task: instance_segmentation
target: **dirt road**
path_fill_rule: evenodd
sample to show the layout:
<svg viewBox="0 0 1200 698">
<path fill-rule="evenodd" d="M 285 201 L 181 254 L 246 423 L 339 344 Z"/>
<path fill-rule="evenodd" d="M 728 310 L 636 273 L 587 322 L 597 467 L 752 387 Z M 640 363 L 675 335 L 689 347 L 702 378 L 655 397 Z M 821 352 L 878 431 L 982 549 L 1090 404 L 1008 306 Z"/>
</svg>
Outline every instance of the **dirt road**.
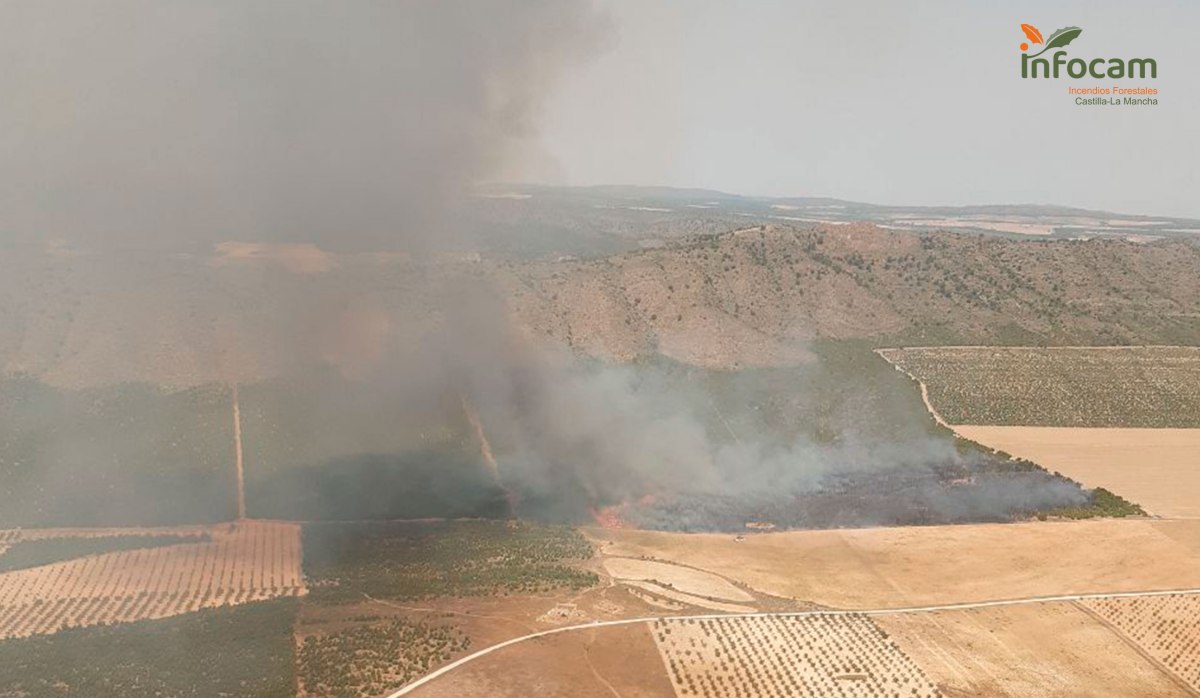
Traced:
<svg viewBox="0 0 1200 698">
<path fill-rule="evenodd" d="M 1188 589 L 1049 596 L 955 604 L 861 610 L 780 612 L 766 612 L 647 617 L 608 621 L 599 621 L 550 629 L 521 636 L 490 646 L 454 661 L 390 694 L 385 698 L 399 698 L 470 662 L 509 646 L 538 638 L 569 632 L 606 627 L 630 625 L 665 620 L 702 620 L 728 618 L 792 618 L 817 616 L 859 615 L 878 616 L 960 610 L 1059 602 L 1076 602 L 1094 599 L 1113 598 L 1131 598 L 1176 595 L 1200 595 L 1200 588 Z"/>
</svg>

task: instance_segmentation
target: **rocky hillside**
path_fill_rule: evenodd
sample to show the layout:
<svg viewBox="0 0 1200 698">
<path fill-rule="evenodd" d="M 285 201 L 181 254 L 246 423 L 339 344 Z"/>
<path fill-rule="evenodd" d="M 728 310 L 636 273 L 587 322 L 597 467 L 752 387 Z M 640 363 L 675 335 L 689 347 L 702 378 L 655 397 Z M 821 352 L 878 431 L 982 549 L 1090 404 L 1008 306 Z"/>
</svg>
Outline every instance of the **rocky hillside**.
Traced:
<svg viewBox="0 0 1200 698">
<path fill-rule="evenodd" d="M 681 360 L 714 367 L 784 364 L 804 358 L 805 341 L 815 338 L 863 338 L 881 344 L 1200 344 L 1200 246 L 1184 240 L 1142 244 L 1118 240 L 1064 241 L 1020 240 L 948 233 L 912 234 L 862 224 L 803 228 L 768 226 L 688 239 L 661 249 L 635 252 L 599 260 L 504 267 L 500 274 L 511 290 L 517 315 L 536 332 L 551 335 L 587 352 L 624 359 L 659 352 Z"/>
<path fill-rule="evenodd" d="M 225 245 L 206 253 L 135 252 L 27 246 L 5 248 L 0 255 L 0 373 L 26 373 L 65 387 L 140 380 L 178 387 L 214 381 L 249 381 L 321 362 L 339 365 L 351 373 L 381 359 L 388 346 L 415 347 L 440 320 L 436 301 L 467 279 L 494 284 L 520 325 L 536 336 L 554 338 L 585 353 L 620 360 L 659 354 L 711 368 L 784 365 L 805 361 L 812 338 L 863 339 L 877 345 L 976 344 L 1200 344 L 1200 245 L 1182 238 L 1141 244 L 1109 238 L 1086 241 L 1017 239 L 945 232 L 923 234 L 856 224 L 797 227 L 775 225 L 664 240 L 659 247 L 588 259 L 520 260 L 458 255 L 420 264 L 398 254 L 331 254 L 311 246 Z"/>
</svg>

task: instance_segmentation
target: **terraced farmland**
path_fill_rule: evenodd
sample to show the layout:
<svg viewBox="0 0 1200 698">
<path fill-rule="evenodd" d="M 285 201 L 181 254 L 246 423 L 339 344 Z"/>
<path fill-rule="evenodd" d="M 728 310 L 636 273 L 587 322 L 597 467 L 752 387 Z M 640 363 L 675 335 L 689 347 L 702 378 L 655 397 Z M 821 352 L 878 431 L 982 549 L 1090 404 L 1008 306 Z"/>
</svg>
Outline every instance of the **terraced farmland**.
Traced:
<svg viewBox="0 0 1200 698">
<path fill-rule="evenodd" d="M 300 538 L 298 525 L 268 522 L 243 522 L 210 528 L 211 541 L 93 555 L 0 574 L 0 639 L 52 633 L 62 629 L 167 617 L 201 609 L 304 594 L 306 590 L 300 567 Z M 36 532 L 23 531 L 20 536 L 36 536 Z"/>
<path fill-rule="evenodd" d="M 862 614 L 795 617 L 762 617 L 655 621 L 651 629 L 678 697 L 720 698 L 765 695 L 849 696 L 854 697 L 886 696 L 925 697 L 942 695 L 934 683 L 876 624 Z"/>
<path fill-rule="evenodd" d="M 1200 601 L 1200 597 L 1193 595 L 1169 595 L 1155 597 L 1095 599 L 1082 604 L 1117 628 L 1194 689 L 1200 692 Z"/>
<path fill-rule="evenodd" d="M 931 405 L 949 424 L 1094 427 L 1200 427 L 1200 347 L 920 347 L 878 350 L 881 356 L 925 384 Z"/>
</svg>

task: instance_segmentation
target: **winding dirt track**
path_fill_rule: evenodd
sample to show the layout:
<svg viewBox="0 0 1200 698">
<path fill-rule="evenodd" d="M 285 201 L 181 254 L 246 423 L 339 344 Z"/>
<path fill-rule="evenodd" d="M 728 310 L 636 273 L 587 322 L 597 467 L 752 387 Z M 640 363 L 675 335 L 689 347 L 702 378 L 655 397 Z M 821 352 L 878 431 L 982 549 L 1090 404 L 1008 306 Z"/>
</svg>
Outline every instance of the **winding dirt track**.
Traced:
<svg viewBox="0 0 1200 698">
<path fill-rule="evenodd" d="M 605 627 L 629 625 L 665 620 L 699 620 L 729 618 L 801 617 L 853 615 L 881 616 L 912 613 L 922 613 L 1058 602 L 1076 602 L 1097 599 L 1150 597 L 1177 595 L 1200 595 L 1200 588 L 1186 589 L 1031 597 L 957 604 L 860 610 L 837 610 L 782 612 L 766 612 L 645 617 L 610 621 L 599 621 L 550 629 L 521 636 L 490 646 L 454 661 L 390 694 L 385 698 L 399 698 L 474 660 L 506 647 L 537 638 L 568 632 Z"/>
</svg>

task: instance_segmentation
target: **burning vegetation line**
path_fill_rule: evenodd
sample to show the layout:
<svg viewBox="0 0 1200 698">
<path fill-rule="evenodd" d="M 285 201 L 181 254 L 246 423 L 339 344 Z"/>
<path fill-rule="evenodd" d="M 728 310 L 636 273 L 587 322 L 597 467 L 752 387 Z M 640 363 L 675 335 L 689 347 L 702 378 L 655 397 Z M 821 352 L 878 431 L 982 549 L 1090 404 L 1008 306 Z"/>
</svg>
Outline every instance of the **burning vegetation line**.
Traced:
<svg viewBox="0 0 1200 698">
<path fill-rule="evenodd" d="M 715 399 L 710 398 L 710 402 L 716 414 L 730 435 L 738 445 L 739 447 L 743 445 L 741 440 L 732 428 L 730 424 L 716 403 Z"/>
<path fill-rule="evenodd" d="M 485 466 L 491 475 L 495 483 L 504 493 L 510 518 L 515 517 L 516 513 L 516 502 L 514 493 L 505 486 L 501 478 L 498 464 L 494 456 L 490 443 L 487 438 L 477 411 L 468 397 L 464 394 L 462 398 L 462 406 L 467 419 L 479 444 L 481 457 Z"/>
</svg>

